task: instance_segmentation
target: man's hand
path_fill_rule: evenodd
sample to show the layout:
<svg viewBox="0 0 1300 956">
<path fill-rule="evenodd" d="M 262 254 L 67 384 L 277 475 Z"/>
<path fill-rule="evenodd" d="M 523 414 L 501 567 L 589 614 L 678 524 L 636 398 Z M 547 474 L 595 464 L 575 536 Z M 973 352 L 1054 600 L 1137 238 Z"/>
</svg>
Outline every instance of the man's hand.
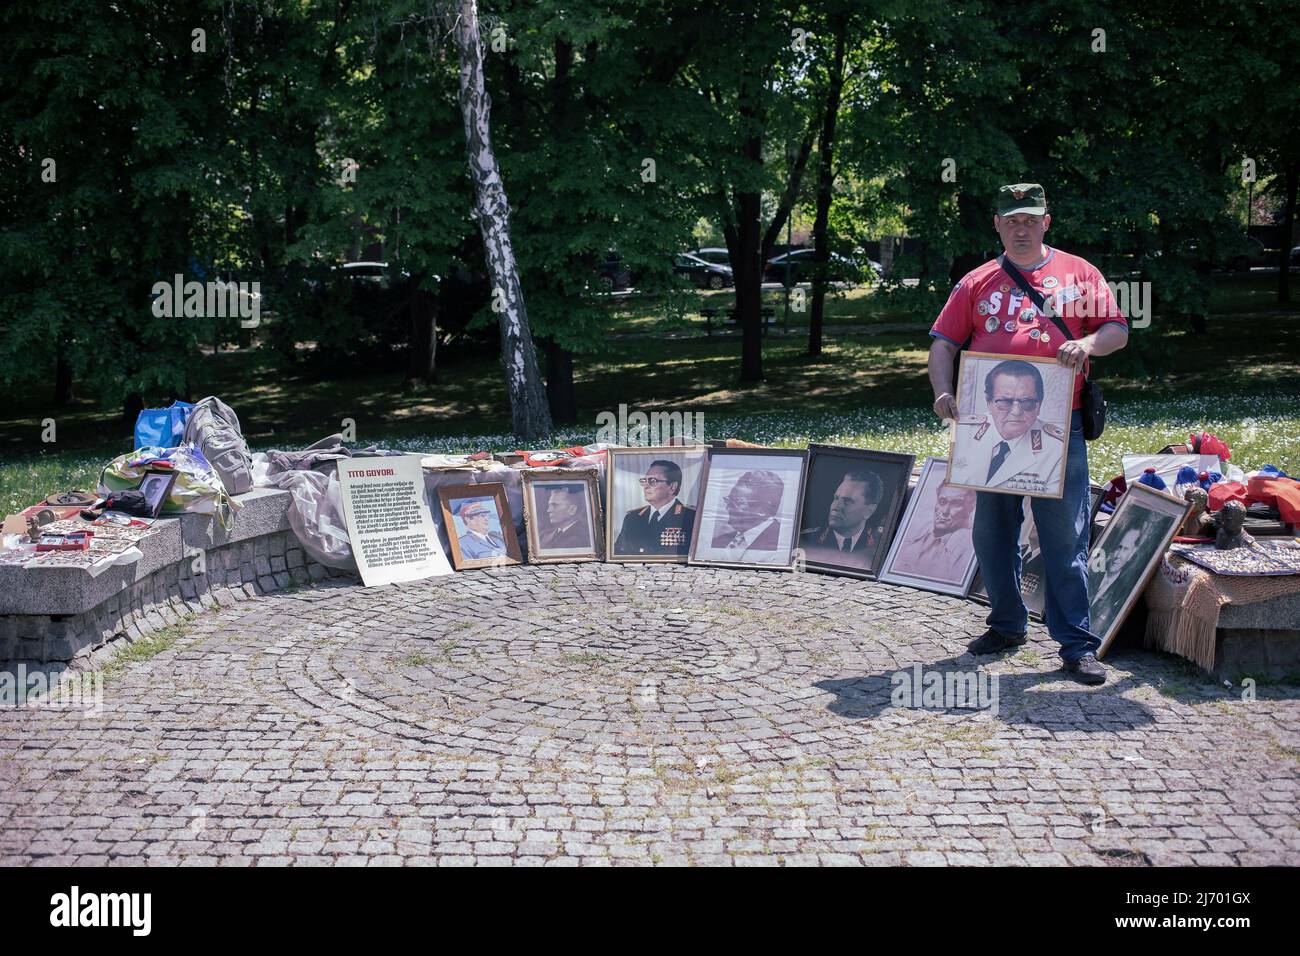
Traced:
<svg viewBox="0 0 1300 956">
<path fill-rule="evenodd" d="M 1072 368 L 1077 372 L 1082 372 L 1088 357 L 1092 351 L 1090 339 L 1083 340 L 1069 340 L 1064 342 L 1059 349 L 1056 357 L 1059 364 Z"/>
<path fill-rule="evenodd" d="M 933 405 L 933 409 L 936 415 L 942 419 L 957 419 L 957 405 L 954 396 L 949 393 L 945 392 L 936 398 Z"/>
</svg>

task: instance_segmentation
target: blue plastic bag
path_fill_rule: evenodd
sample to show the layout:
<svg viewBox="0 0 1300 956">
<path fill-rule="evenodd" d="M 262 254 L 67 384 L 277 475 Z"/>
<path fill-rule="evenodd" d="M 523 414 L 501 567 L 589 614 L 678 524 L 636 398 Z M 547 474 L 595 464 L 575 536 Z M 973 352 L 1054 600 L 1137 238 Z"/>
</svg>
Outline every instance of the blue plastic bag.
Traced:
<svg viewBox="0 0 1300 956">
<path fill-rule="evenodd" d="M 185 428 L 195 404 L 175 400 L 170 407 L 159 409 L 144 409 L 139 413 L 135 427 L 134 441 L 136 449 L 154 446 L 168 448 L 178 446 L 183 439 Z"/>
</svg>

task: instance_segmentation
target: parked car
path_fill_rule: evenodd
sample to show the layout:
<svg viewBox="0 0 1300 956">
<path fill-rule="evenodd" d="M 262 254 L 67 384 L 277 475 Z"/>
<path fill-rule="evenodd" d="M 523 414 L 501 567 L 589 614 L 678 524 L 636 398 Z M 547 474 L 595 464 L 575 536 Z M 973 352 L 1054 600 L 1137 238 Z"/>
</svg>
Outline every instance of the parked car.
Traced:
<svg viewBox="0 0 1300 956">
<path fill-rule="evenodd" d="M 1289 261 L 1291 267 L 1300 267 L 1300 246 L 1296 246 L 1290 250 Z"/>
<path fill-rule="evenodd" d="M 785 284 L 788 280 L 791 285 L 811 281 L 815 264 L 815 250 L 801 249 L 771 258 L 765 268 L 764 281 Z M 827 267 L 827 278 L 831 281 L 857 283 L 862 281 L 868 272 L 873 275 L 880 275 L 880 266 L 869 260 L 861 263 L 838 253 L 830 252 Z"/>
<path fill-rule="evenodd" d="M 1248 272 L 1251 268 L 1268 264 L 1264 244 L 1253 236 L 1244 237 L 1245 250 L 1234 255 L 1229 262 L 1229 269 L 1236 272 Z"/>
<path fill-rule="evenodd" d="M 594 269 L 595 281 L 602 291 L 613 292 L 627 290 L 632 284 L 632 272 L 621 260 L 620 256 L 616 253 L 607 253 L 603 260 L 597 263 Z"/>
<path fill-rule="evenodd" d="M 735 285 L 732 270 L 729 266 L 709 262 L 698 256 L 688 253 L 681 253 L 674 258 L 673 273 L 687 277 L 699 288 L 720 289 Z"/>
<path fill-rule="evenodd" d="M 724 247 L 703 247 L 694 250 L 688 253 L 711 264 L 730 266 L 730 256 L 728 250 Z"/>
</svg>

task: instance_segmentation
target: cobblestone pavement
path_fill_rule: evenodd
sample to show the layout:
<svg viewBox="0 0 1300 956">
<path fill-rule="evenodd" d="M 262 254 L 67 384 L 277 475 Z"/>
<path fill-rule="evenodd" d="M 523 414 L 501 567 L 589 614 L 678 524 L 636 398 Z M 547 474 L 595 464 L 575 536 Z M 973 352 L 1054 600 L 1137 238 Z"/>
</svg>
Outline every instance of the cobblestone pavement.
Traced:
<svg viewBox="0 0 1300 956">
<path fill-rule="evenodd" d="M 1259 686 L 1257 700 L 1206 680 L 1177 659 L 1134 648 L 1115 656 L 1112 683 L 1088 689 L 1059 675 L 1054 645 L 1037 625 L 1030 644 L 1010 658 L 973 660 L 963 644 L 983 629 L 981 608 L 957 599 L 844 577 L 688 567 L 591 564 L 513 567 L 370 590 L 346 581 L 265 597 L 197 617 L 174 646 L 109 678 L 101 711 L 7 707 L 0 715 L 0 863 L 394 864 L 398 863 L 993 864 L 1300 864 L 1297 761 L 1300 757 L 1300 688 Z M 894 707 L 891 675 L 902 669 L 969 670 L 980 665 L 997 678 L 998 710 Z"/>
</svg>

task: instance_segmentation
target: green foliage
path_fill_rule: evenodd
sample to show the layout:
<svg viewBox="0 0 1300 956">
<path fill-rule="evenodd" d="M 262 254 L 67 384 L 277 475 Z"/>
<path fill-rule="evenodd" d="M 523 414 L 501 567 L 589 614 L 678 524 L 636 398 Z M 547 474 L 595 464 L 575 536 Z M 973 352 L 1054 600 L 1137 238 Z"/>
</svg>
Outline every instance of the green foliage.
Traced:
<svg viewBox="0 0 1300 956">
<path fill-rule="evenodd" d="M 1054 218 L 1049 241 L 1093 259 L 1110 278 L 1138 276 L 1154 284 L 1158 318 L 1115 362 L 1156 378 L 1213 289 L 1204 261 L 1223 262 L 1241 249 L 1244 157 L 1257 162 L 1256 199 L 1284 208 L 1285 169 L 1300 161 L 1295 64 L 1300 61 L 1300 21 L 1258 3 L 1089 0 L 1068 7 L 1042 0 L 952 5 L 941 0 L 805 3 L 788 0 L 493 0 L 480 6 L 485 42 L 506 41 L 485 55 L 494 137 L 511 204 L 514 241 L 534 333 L 593 362 L 619 321 L 594 286 L 593 266 L 612 250 L 678 322 L 689 308 L 669 268 L 674 252 L 698 242 L 720 244 L 747 190 L 762 195 L 757 215 L 766 227 L 789 177 L 789 150 L 819 129 L 834 26 L 848 24 L 847 73 L 837 130 L 830 246 L 845 252 L 887 235 L 911 235 L 922 248 L 896 271 L 921 283 L 884 289 L 891 307 L 932 315 L 965 263 L 997 252 L 989 204 L 999 183 L 1028 178 L 1046 183 Z M 482 272 L 457 96 L 457 61 L 445 20 L 424 0 L 262 0 L 257 4 L 191 0 L 103 5 L 82 0 L 13 0 L 0 10 L 7 57 L 0 66 L 0 383 L 7 392 L 50 389 L 60 362 L 81 394 L 162 403 L 193 386 L 203 347 L 238 336 L 237 321 L 155 317 L 150 307 L 152 283 L 176 275 L 260 280 L 270 314 L 257 338 L 285 367 L 299 363 L 309 340 L 318 364 L 342 370 L 394 359 L 412 335 L 402 315 L 374 315 L 327 279 L 331 267 L 380 244 L 395 273 L 429 294 L 452 269 Z M 811 162 L 796 202 L 810 221 L 815 177 Z M 192 30 L 205 30 L 206 50 L 196 52 Z"/>
</svg>

